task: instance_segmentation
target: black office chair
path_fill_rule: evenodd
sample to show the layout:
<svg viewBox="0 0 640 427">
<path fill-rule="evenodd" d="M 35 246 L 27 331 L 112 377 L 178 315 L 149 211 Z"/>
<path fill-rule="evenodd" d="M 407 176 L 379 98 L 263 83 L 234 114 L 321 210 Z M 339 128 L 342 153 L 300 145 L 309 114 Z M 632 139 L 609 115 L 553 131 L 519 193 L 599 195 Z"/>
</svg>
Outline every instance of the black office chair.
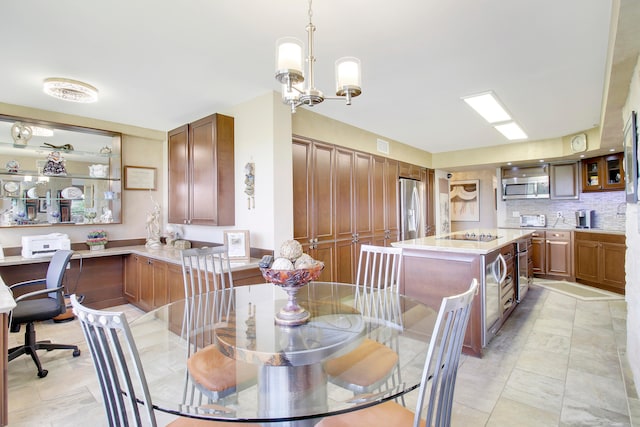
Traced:
<svg viewBox="0 0 640 427">
<path fill-rule="evenodd" d="M 9 349 L 8 354 L 8 360 L 10 361 L 23 354 L 30 354 L 37 367 L 39 377 L 43 378 L 48 374 L 47 370 L 43 369 L 36 351 L 41 349 L 49 351 L 56 349 L 66 349 L 73 350 L 73 356 L 77 357 L 81 354 L 77 345 L 54 344 L 49 341 L 36 341 L 34 323 L 38 321 L 50 320 L 66 311 L 66 307 L 62 283 L 65 271 L 73 252 L 68 250 L 57 250 L 53 256 L 48 267 L 46 278 L 22 282 L 9 286 L 10 290 L 29 285 L 45 285 L 44 289 L 26 293 L 15 298 L 16 305 L 10 316 L 10 332 L 18 332 L 21 324 L 26 324 L 25 340 L 23 345 Z"/>
</svg>

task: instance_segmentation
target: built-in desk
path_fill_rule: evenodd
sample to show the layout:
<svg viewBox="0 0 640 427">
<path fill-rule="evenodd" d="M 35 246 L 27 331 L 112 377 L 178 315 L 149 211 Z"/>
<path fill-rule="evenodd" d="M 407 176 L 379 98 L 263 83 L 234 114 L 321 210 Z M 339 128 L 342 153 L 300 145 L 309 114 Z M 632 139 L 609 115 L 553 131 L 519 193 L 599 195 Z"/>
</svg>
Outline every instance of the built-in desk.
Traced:
<svg viewBox="0 0 640 427">
<path fill-rule="evenodd" d="M 8 424 L 8 406 L 7 385 L 8 345 L 8 333 L 9 329 L 8 320 L 8 313 L 14 308 L 16 304 L 9 290 L 4 283 L 0 276 L 0 348 L 1 356 L 0 369 L 2 373 L 0 380 L 0 426 L 4 426 Z"/>
</svg>

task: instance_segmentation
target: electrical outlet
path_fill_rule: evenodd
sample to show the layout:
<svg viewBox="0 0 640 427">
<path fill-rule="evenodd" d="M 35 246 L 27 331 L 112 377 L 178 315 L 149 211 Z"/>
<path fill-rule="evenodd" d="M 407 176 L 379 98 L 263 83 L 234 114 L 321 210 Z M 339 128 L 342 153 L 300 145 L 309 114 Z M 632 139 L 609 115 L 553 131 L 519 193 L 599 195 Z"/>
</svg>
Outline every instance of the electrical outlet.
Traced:
<svg viewBox="0 0 640 427">
<path fill-rule="evenodd" d="M 561 211 L 557 211 L 557 218 L 562 218 L 563 216 L 562 212 Z"/>
</svg>

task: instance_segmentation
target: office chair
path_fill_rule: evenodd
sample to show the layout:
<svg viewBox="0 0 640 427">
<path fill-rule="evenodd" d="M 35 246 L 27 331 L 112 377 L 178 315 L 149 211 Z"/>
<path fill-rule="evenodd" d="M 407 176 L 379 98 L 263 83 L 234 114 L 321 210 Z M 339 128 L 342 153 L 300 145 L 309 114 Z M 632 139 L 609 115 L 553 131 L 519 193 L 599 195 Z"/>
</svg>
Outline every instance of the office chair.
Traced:
<svg viewBox="0 0 640 427">
<path fill-rule="evenodd" d="M 361 245 L 356 282 L 357 287 L 355 304 L 365 317 L 370 319 L 370 327 L 376 329 L 376 322 L 394 323 L 399 329 L 403 326 L 396 298 L 399 294 L 399 285 L 401 270 L 402 248 Z M 324 368 L 331 382 L 359 394 L 371 392 L 381 387 L 390 379 L 395 381 L 394 386 L 401 381 L 397 365 L 399 358 L 397 352 L 397 337 L 389 336 L 375 336 L 375 332 L 371 334 L 375 339 L 367 338 L 354 350 L 342 356 L 324 362 Z M 398 373 L 397 378 L 392 377 L 394 372 Z"/>
<path fill-rule="evenodd" d="M 10 314 L 10 332 L 18 332 L 22 323 L 26 325 L 24 344 L 10 349 L 8 353 L 8 361 L 12 360 L 23 354 L 30 354 L 37 367 L 38 371 L 38 377 L 42 378 L 49 374 L 47 370 L 43 369 L 36 351 L 41 349 L 49 351 L 56 349 L 66 349 L 73 350 L 73 357 L 77 357 L 81 354 L 78 346 L 52 343 L 48 341 L 36 341 L 34 323 L 38 321 L 50 320 L 66 311 L 66 306 L 62 283 L 65 271 L 73 252 L 69 250 L 57 250 L 52 257 L 47 270 L 46 278 L 21 282 L 8 286 L 11 291 L 21 287 L 35 285 L 45 285 L 44 289 L 26 293 L 15 298 L 16 306 Z"/>
<path fill-rule="evenodd" d="M 450 427 L 453 398 L 458 366 L 472 302 L 478 288 L 478 281 L 474 278 L 469 289 L 458 295 L 443 298 L 430 341 L 421 380 L 415 413 L 392 400 L 381 404 L 323 419 L 316 427 L 339 427 L 360 425 L 370 427 L 410 427 L 429 426 Z M 421 419 L 424 410 L 426 405 L 426 419 Z M 425 406 L 425 399 L 428 394 L 429 398 Z"/>
<path fill-rule="evenodd" d="M 80 323 L 92 357 L 100 385 L 109 426 L 158 426 L 147 382 L 137 348 L 124 313 L 94 310 L 80 304 L 74 293 L 70 298 L 73 310 Z M 170 423 L 166 427 L 225 427 L 254 426 L 254 424 L 218 422 L 180 417 Z"/>
<path fill-rule="evenodd" d="M 239 389 L 255 383 L 257 376 L 257 369 L 255 365 L 234 360 L 222 354 L 215 344 L 214 331 L 207 325 L 224 320 L 229 311 L 234 307 L 233 294 L 233 282 L 230 263 L 226 246 L 185 249 L 181 254 L 185 292 L 185 314 L 183 330 L 188 343 L 188 373 L 185 381 L 184 400 L 185 404 L 192 404 L 204 398 L 211 402 L 216 402 L 234 394 Z"/>
</svg>

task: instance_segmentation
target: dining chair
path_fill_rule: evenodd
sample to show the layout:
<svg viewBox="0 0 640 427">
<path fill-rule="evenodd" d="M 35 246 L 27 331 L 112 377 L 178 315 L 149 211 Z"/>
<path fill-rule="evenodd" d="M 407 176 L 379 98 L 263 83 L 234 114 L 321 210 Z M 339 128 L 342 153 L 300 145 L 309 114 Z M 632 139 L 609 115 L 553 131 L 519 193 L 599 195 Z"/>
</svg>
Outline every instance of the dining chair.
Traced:
<svg viewBox="0 0 640 427">
<path fill-rule="evenodd" d="M 427 426 L 446 427 L 450 426 L 452 405 L 459 361 L 472 303 L 478 289 L 478 281 L 474 278 L 468 290 L 460 294 L 443 298 L 429 344 L 421 379 L 415 413 L 392 400 L 336 416 L 324 418 L 316 427 L 338 427 L 360 425 L 370 427 L 410 427 Z M 426 405 L 426 417 L 422 418 Z"/>
<path fill-rule="evenodd" d="M 109 426 L 158 426 L 146 378 L 135 342 L 132 335 L 126 316 L 123 312 L 103 311 L 91 309 L 82 305 L 74 293 L 70 298 L 73 310 L 78 319 L 90 351 L 99 382 Z M 178 417 L 167 425 L 171 427 L 213 427 L 254 426 L 258 425 L 230 422 L 205 420 L 183 417 Z"/>
<path fill-rule="evenodd" d="M 47 269 L 47 273 L 45 278 L 20 282 L 9 286 L 10 292 L 22 287 L 39 285 L 42 289 L 31 291 L 15 298 L 16 306 L 10 314 L 10 332 L 18 332 L 21 324 L 25 324 L 26 328 L 23 345 L 8 349 L 8 360 L 10 361 L 23 354 L 29 354 L 33 360 L 38 370 L 38 377 L 42 378 L 49 374 L 47 370 L 43 369 L 36 351 L 62 349 L 73 350 L 73 357 L 79 357 L 80 351 L 76 345 L 58 344 L 47 341 L 36 341 L 35 322 L 50 320 L 59 315 L 66 312 L 66 304 L 64 296 L 63 278 L 67 267 L 73 254 L 72 250 L 58 250 L 53 255 Z"/>
<path fill-rule="evenodd" d="M 394 323 L 400 330 L 402 326 L 399 307 L 394 297 L 398 298 L 402 259 L 402 248 L 367 245 L 361 246 L 355 285 L 357 284 L 355 305 L 370 322 L 370 327 L 374 329 L 368 335 L 376 339 L 367 338 L 354 350 L 342 356 L 325 361 L 324 368 L 330 381 L 357 394 L 367 393 L 379 388 L 391 379 L 395 385 L 401 381 L 398 368 L 397 337 L 376 335 L 376 322 Z"/>
<path fill-rule="evenodd" d="M 220 352 L 215 343 L 214 328 L 209 326 L 223 320 L 234 306 L 233 295 L 233 281 L 230 262 L 226 246 L 187 249 L 180 252 L 185 290 L 185 313 L 183 327 L 183 333 L 188 343 L 187 376 L 185 380 L 184 397 L 185 404 L 203 403 L 203 401 L 216 402 L 236 393 L 240 389 L 256 382 L 257 366 L 240 361 L 233 360 Z"/>
</svg>

